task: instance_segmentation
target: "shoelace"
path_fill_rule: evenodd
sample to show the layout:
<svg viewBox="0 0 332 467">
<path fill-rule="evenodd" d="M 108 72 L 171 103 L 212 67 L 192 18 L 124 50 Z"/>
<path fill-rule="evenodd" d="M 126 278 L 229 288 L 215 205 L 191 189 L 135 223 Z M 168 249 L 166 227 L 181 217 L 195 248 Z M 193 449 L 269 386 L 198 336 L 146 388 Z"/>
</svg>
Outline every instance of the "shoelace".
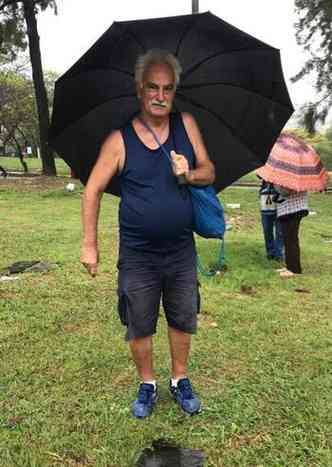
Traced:
<svg viewBox="0 0 332 467">
<path fill-rule="evenodd" d="M 142 403 L 145 403 L 149 401 L 150 395 L 152 395 L 154 391 L 154 390 L 149 387 L 146 385 L 141 385 L 139 389 L 138 396 L 138 401 Z"/>
<path fill-rule="evenodd" d="M 178 388 L 183 396 L 184 399 L 191 399 L 194 397 L 193 394 L 192 388 L 190 383 L 189 380 L 185 379 L 186 380 L 181 381 L 180 385 L 178 385 Z"/>
</svg>

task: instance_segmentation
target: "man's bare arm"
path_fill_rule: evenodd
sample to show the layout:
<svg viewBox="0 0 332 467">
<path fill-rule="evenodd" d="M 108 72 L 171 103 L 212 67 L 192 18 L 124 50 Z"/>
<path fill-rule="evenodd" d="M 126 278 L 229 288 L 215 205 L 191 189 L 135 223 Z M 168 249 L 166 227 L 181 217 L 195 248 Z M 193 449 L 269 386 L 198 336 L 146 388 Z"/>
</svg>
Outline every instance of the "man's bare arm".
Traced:
<svg viewBox="0 0 332 467">
<path fill-rule="evenodd" d="M 101 198 L 106 187 L 110 181 L 119 171 L 123 167 L 124 153 L 124 144 L 120 131 L 116 131 L 109 136 L 102 145 L 98 159 L 92 171 L 83 193 L 81 214 L 83 230 L 83 234 L 81 254 L 81 262 L 92 276 L 96 275 L 99 260 L 98 245 L 98 223 Z"/>
<path fill-rule="evenodd" d="M 211 162 L 200 131 L 196 122 L 192 115 L 188 113 L 182 113 L 183 122 L 195 153 L 196 159 L 196 165 L 195 169 L 187 171 L 186 178 L 189 183 L 195 185 L 205 185 L 213 183 L 215 179 L 215 173 L 214 164 Z"/>
</svg>

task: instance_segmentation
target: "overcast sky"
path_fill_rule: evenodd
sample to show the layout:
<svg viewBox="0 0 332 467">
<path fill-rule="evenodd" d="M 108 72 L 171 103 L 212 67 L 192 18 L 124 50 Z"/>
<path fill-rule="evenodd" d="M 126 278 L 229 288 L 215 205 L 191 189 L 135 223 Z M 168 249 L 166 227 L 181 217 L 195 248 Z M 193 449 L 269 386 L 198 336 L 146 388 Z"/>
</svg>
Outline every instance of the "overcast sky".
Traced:
<svg viewBox="0 0 332 467">
<path fill-rule="evenodd" d="M 86 0 L 57 0 L 58 8 L 58 16 L 53 15 L 52 10 L 38 14 L 38 24 L 43 64 L 44 69 L 57 71 L 63 73 L 93 44 L 114 21 L 119 21 L 178 15 L 191 13 L 192 0 L 97 0 L 93 2 Z M 297 19 L 294 10 L 294 0 L 199 0 L 199 12 L 209 11 L 240 29 L 273 46 L 280 49 L 284 73 L 293 104 L 295 109 L 315 95 L 310 78 L 306 78 L 299 83 L 292 84 L 289 79 L 299 71 L 305 60 L 305 55 L 301 47 L 296 44 L 294 23 Z"/>
</svg>

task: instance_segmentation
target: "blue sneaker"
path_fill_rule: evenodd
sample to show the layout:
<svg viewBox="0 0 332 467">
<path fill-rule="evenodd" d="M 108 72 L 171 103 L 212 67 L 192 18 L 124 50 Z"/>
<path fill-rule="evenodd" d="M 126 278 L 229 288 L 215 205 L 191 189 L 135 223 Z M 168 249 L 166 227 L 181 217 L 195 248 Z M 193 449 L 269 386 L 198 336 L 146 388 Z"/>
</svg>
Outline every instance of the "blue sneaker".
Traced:
<svg viewBox="0 0 332 467">
<path fill-rule="evenodd" d="M 170 391 L 174 399 L 182 409 L 185 413 L 192 415 L 199 413 L 201 410 L 201 403 L 197 396 L 193 392 L 191 384 L 188 378 L 184 378 L 179 380 L 177 386 L 172 386 L 170 380 Z"/>
<path fill-rule="evenodd" d="M 139 385 L 138 398 L 133 402 L 132 407 L 132 413 L 135 418 L 144 418 L 150 415 L 158 398 L 157 389 L 155 389 L 153 384 L 143 383 Z"/>
</svg>

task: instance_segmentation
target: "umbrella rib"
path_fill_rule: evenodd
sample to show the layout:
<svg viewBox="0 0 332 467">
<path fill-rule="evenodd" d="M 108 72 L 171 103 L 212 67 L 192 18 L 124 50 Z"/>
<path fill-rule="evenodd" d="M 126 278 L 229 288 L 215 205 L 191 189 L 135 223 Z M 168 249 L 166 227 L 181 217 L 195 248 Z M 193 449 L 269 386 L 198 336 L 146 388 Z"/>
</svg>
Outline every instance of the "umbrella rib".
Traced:
<svg viewBox="0 0 332 467">
<path fill-rule="evenodd" d="M 111 97 L 108 100 L 104 101 L 102 105 L 105 104 L 110 101 L 124 98 L 131 97 L 137 98 L 137 97 L 136 93 L 129 93 L 127 94 L 123 94 Z"/>
<path fill-rule="evenodd" d="M 136 35 L 131 31 L 130 27 L 124 27 L 123 24 L 119 23 L 118 23 L 125 31 L 125 32 L 129 34 L 133 39 L 142 49 L 144 52 L 146 49 L 146 48 L 140 41 Z"/>
<path fill-rule="evenodd" d="M 237 89 L 241 89 L 247 91 L 247 92 L 255 95 L 275 104 L 276 103 L 280 105 L 280 106 L 284 106 L 281 104 L 273 100 L 273 99 L 258 93 L 252 90 L 249 90 L 242 86 L 221 82 L 216 82 L 218 83 L 213 83 L 195 84 L 186 86 L 182 84 L 179 88 L 180 92 L 182 90 L 187 90 L 205 88 L 203 87 L 218 85 L 222 85 L 230 87 Z"/>
<path fill-rule="evenodd" d="M 257 48 L 249 48 L 245 49 L 241 48 L 241 49 L 229 51 L 227 52 L 223 51 L 217 52 L 205 58 L 199 62 L 193 65 L 192 67 L 185 71 L 183 75 L 183 79 L 185 79 L 186 78 L 188 74 L 193 73 L 198 68 L 208 61 L 212 59 L 220 56 L 223 55 L 231 54 L 240 52 L 257 51 Z M 258 48 L 261 50 L 270 50 L 269 48 L 261 47 Z"/>
<path fill-rule="evenodd" d="M 114 100 L 116 100 L 124 98 L 137 98 L 137 94 L 131 93 L 133 94 L 124 94 L 112 97 L 105 101 L 101 104 L 99 103 L 92 108 L 88 110 L 88 112 L 83 115 L 79 118 L 78 119 L 68 123 L 66 128 L 64 129 L 66 130 L 70 127 L 75 125 L 89 114 L 94 111 L 99 107 L 108 103 Z M 63 129 L 58 133 L 61 134 L 63 130 Z M 58 137 L 56 136 L 54 139 Z"/>
<path fill-rule="evenodd" d="M 177 97 L 181 97 L 184 101 L 188 102 L 192 105 L 201 109 L 205 111 L 214 117 L 222 123 L 231 133 L 233 135 L 240 141 L 243 146 L 247 148 L 247 144 L 240 138 L 238 134 L 235 134 L 234 129 L 221 117 L 216 113 L 208 108 L 192 99 L 188 98 L 185 96 L 181 94 L 177 93 Z"/>
<path fill-rule="evenodd" d="M 105 70 L 105 68 L 101 68 L 90 71 L 92 70 L 87 70 L 77 75 L 72 76 L 68 78 L 68 81 L 72 80 L 76 80 L 79 77 L 84 76 L 90 73 L 95 73 L 99 71 L 101 72 L 105 72 Z M 128 71 L 113 67 L 107 67 L 106 71 L 113 71 L 124 74 L 129 77 L 134 78 L 134 73 L 132 73 Z M 62 84 L 63 78 L 64 77 L 60 77 L 56 82 L 56 85 L 61 84 Z"/>
<path fill-rule="evenodd" d="M 184 31 L 182 35 L 179 40 L 176 50 L 175 55 L 178 56 L 179 56 L 179 50 L 185 37 L 190 31 L 196 23 L 198 20 L 200 16 L 200 19 L 202 15 L 193 15 L 192 21 Z"/>
<path fill-rule="evenodd" d="M 107 68 L 107 71 L 114 71 L 125 74 L 131 77 L 134 77 L 134 74 L 128 71 L 113 67 L 109 67 L 111 68 Z"/>
</svg>

